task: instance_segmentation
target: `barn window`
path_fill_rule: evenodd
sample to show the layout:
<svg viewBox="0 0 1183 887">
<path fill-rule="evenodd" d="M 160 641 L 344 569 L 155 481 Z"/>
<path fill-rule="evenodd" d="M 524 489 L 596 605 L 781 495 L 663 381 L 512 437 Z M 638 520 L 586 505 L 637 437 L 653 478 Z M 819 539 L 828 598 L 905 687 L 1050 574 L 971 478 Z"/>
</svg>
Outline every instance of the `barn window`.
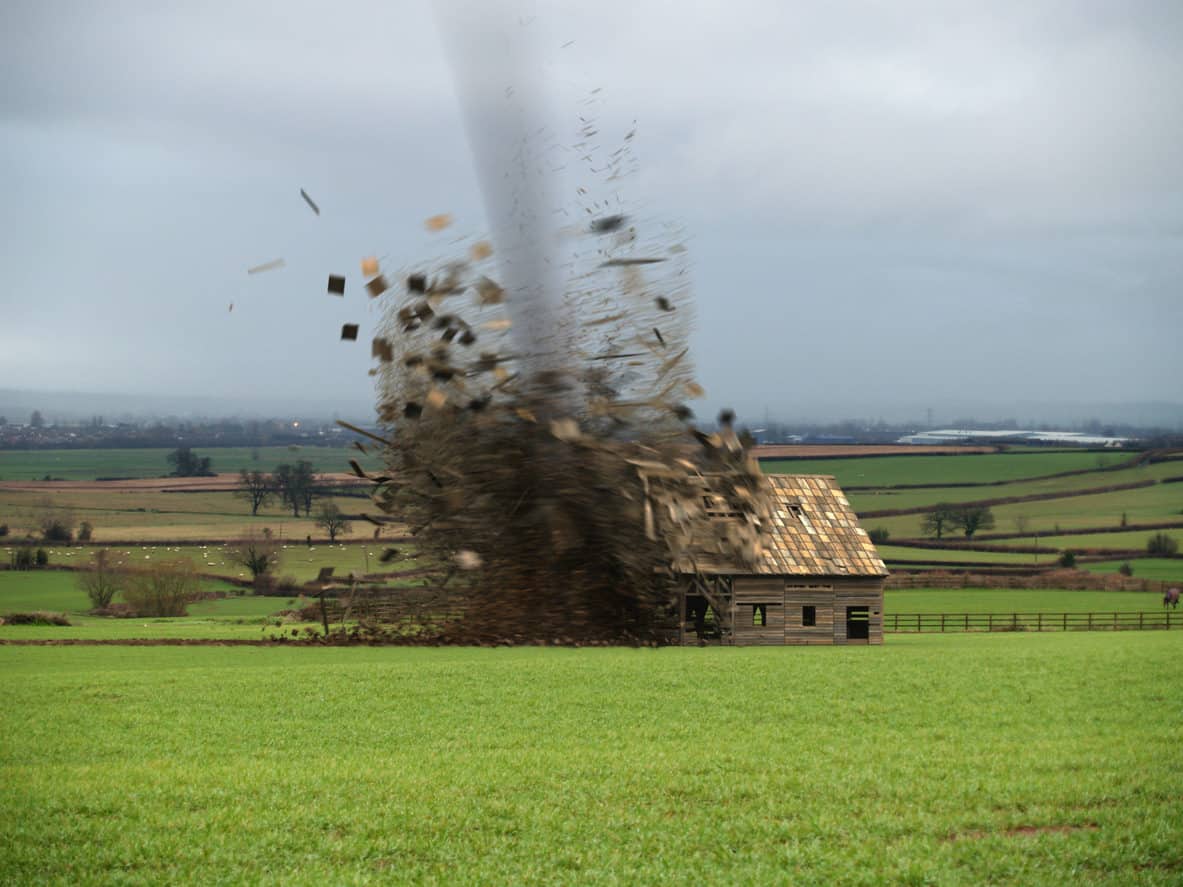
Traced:
<svg viewBox="0 0 1183 887">
<path fill-rule="evenodd" d="M 812 605 L 802 606 L 802 626 L 816 626 L 816 606 Z"/>
<path fill-rule="evenodd" d="M 752 626 L 767 626 L 767 604 L 753 604 L 753 613 Z"/>
</svg>

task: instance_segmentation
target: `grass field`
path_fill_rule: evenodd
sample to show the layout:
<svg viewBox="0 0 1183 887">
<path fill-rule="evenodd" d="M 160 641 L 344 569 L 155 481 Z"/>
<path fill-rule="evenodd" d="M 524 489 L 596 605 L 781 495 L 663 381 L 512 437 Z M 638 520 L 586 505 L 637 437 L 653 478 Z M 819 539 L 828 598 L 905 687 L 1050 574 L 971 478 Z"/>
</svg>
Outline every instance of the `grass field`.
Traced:
<svg viewBox="0 0 1183 887">
<path fill-rule="evenodd" d="M 167 476 L 172 470 L 166 457 L 173 450 L 165 448 L 138 448 L 133 449 L 23 450 L 0 450 L 0 480 L 38 480 L 46 475 L 69 480 L 92 480 L 103 477 L 134 478 Z M 349 472 L 348 460 L 352 458 L 376 468 L 377 462 L 352 448 L 307 446 L 297 447 L 278 446 L 253 448 L 240 447 L 210 448 L 194 448 L 197 455 L 211 458 L 211 469 L 218 473 L 236 473 L 242 469 L 270 472 L 279 464 L 305 460 L 311 462 L 316 472 Z"/>
<path fill-rule="evenodd" d="M 998 486 L 976 487 L 940 487 L 917 490 L 879 490 L 848 493 L 848 499 L 857 511 L 867 511 L 912 508 L 925 508 L 941 502 L 955 503 L 991 499 L 1038 495 L 1063 494 L 1069 492 L 1121 484 L 1127 484 L 1181 475 L 1180 462 L 1163 462 L 1142 466 L 1039 480 L 1021 480 Z"/>
<path fill-rule="evenodd" d="M 0 847 L 0 880 L 9 883 L 276 883 L 751 884 L 1178 884 L 1183 870 L 1183 772 L 1177 764 L 1180 683 L 1161 679 L 1178 664 L 1178 636 L 1141 634 L 903 637 L 879 648 L 595 650 L 124 648 L 0 648 L 7 695 L 0 715 L 0 815 L 7 829 Z"/>
<path fill-rule="evenodd" d="M 18 533 L 34 528 L 47 500 L 54 509 L 72 512 L 76 521 L 88 521 L 93 525 L 95 540 L 155 540 L 222 539 L 267 527 L 287 538 L 303 539 L 309 535 L 320 537 L 324 531 L 316 527 L 314 518 L 294 518 L 289 510 L 272 503 L 260 508 L 258 516 L 251 516 L 249 505 L 230 492 L 200 492 L 188 493 L 111 489 L 58 491 L 48 484 L 44 491 L 17 491 L 0 489 L 0 518 Z M 347 514 L 373 510 L 368 498 L 349 496 L 336 498 L 337 503 Z M 372 533 L 372 526 L 355 521 L 347 537 L 363 537 Z"/>
<path fill-rule="evenodd" d="M 1147 523 L 1172 520 L 1183 520 L 1183 484 L 1172 483 L 1099 494 L 995 506 L 992 507 L 998 533 L 1015 532 L 1015 519 L 1025 515 L 1029 523 L 1028 531 L 1051 535 L 1057 526 L 1065 529 L 1104 526 L 1119 526 L 1124 513 L 1129 523 Z M 866 528 L 885 527 L 896 539 L 922 536 L 922 514 L 895 517 L 865 519 L 863 523 Z"/>
<path fill-rule="evenodd" d="M 934 561 L 1032 565 L 1054 563 L 1059 555 L 1052 554 L 1017 554 L 1013 553 L 949 549 L 945 550 L 916 548 L 899 546 L 881 545 L 876 547 L 881 557 L 889 561 L 897 562 L 901 561 L 923 563 L 929 563 Z"/>
<path fill-rule="evenodd" d="M 1041 451 L 1010 454 L 976 454 L 972 455 L 902 456 L 801 460 L 765 460 L 760 463 L 765 473 L 814 474 L 834 475 L 842 487 L 866 486 L 886 487 L 904 484 L 947 484 L 1010 481 L 1078 470 L 1095 470 L 1099 465 L 1114 466 L 1129 458 L 1129 454 L 1076 451 Z"/>
<path fill-rule="evenodd" d="M 924 589 L 890 590 L 885 593 L 884 609 L 886 613 L 1038 613 L 1140 611 L 1156 611 L 1161 609 L 1161 596 L 1156 592 L 1132 592 L 1077 590 L 968 589 Z M 888 642 L 895 643 L 894 635 Z"/>
<path fill-rule="evenodd" d="M 1183 560 L 1175 559 L 1149 558 L 1143 558 L 1127 562 L 1133 567 L 1133 577 L 1154 580 L 1183 582 Z M 1121 559 L 1109 561 L 1085 564 L 1084 568 L 1091 572 L 1106 573 L 1116 573 L 1126 561 Z"/>
</svg>

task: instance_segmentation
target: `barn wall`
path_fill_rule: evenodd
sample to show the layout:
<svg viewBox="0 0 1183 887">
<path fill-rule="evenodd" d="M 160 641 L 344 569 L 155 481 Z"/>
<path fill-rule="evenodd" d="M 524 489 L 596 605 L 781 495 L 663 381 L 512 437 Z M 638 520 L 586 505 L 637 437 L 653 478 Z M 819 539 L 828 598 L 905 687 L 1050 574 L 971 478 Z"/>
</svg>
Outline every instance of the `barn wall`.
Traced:
<svg viewBox="0 0 1183 887">
<path fill-rule="evenodd" d="M 829 583 L 823 582 L 803 583 L 791 580 L 784 584 L 785 612 L 785 631 L 782 644 L 829 645 L 834 643 L 834 594 Z M 814 606 L 816 625 L 810 626 L 803 625 L 803 608 L 807 606 Z"/>
<path fill-rule="evenodd" d="M 871 577 L 850 578 L 842 577 L 792 578 L 763 576 L 736 576 L 733 580 L 732 622 L 735 645 L 808 645 L 883 644 L 883 579 Z M 848 606 L 866 606 L 869 612 L 869 638 L 865 641 L 847 639 L 846 610 Z M 767 620 L 764 626 L 753 625 L 753 607 L 758 604 L 765 605 Z M 803 626 L 803 610 L 804 606 L 815 606 L 815 626 Z"/>
<path fill-rule="evenodd" d="M 864 578 L 834 579 L 835 596 L 834 605 L 833 643 L 841 645 L 850 644 L 883 644 L 883 579 Z M 847 606 L 866 606 L 869 611 L 869 640 L 848 640 L 846 636 L 846 610 Z"/>
<path fill-rule="evenodd" d="M 782 577 L 751 576 L 733 578 L 732 620 L 734 640 L 735 645 L 783 645 L 785 635 L 785 617 L 784 582 Z M 764 604 L 767 620 L 764 626 L 753 626 L 753 609 L 756 604 Z"/>
</svg>

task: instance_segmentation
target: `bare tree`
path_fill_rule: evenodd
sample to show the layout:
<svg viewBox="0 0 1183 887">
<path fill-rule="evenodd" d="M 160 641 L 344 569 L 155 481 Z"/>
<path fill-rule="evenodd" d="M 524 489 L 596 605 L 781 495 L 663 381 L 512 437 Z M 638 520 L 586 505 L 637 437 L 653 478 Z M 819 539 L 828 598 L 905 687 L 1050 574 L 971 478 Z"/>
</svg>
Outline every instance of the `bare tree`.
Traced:
<svg viewBox="0 0 1183 887">
<path fill-rule="evenodd" d="M 259 534 L 252 530 L 242 536 L 229 542 L 226 549 L 226 555 L 228 560 L 249 570 L 256 584 L 261 576 L 267 576 L 278 561 L 279 543 L 266 534 Z"/>
<path fill-rule="evenodd" d="M 79 573 L 78 581 L 81 588 L 88 596 L 93 608 L 101 610 L 109 607 L 115 595 L 124 589 L 127 577 L 125 571 L 116 567 L 106 549 L 99 549 L 92 557 L 91 562 L 87 569 Z"/>
<path fill-rule="evenodd" d="M 1012 520 L 1017 535 L 1021 537 L 1026 536 L 1030 525 L 1030 521 L 1028 515 L 1023 512 L 1014 516 Z"/>
<path fill-rule="evenodd" d="M 331 541 L 335 541 L 339 534 L 350 532 L 352 528 L 350 523 L 335 503 L 330 501 L 322 503 L 318 511 L 316 525 L 327 532 Z"/>
<path fill-rule="evenodd" d="M 165 617 L 186 615 L 188 603 L 199 589 L 199 579 L 192 561 L 182 559 L 175 561 L 161 561 L 149 567 L 129 573 L 123 597 L 138 615 Z"/>
<path fill-rule="evenodd" d="M 258 470 L 240 469 L 239 486 L 234 495 L 250 503 L 252 516 L 257 515 L 258 509 L 267 503 L 276 491 L 270 476 Z"/>
</svg>

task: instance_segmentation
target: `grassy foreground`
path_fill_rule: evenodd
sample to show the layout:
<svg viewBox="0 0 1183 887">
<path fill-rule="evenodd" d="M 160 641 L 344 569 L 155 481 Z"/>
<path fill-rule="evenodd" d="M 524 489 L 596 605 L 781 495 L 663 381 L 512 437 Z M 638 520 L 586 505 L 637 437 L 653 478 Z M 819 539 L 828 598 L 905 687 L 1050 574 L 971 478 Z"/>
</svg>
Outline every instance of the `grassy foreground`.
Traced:
<svg viewBox="0 0 1183 887">
<path fill-rule="evenodd" d="M 893 638 L 882 648 L 591 650 L 515 649 L 0 648 L 6 683 L 0 742 L 0 881 L 8 883 L 660 883 L 1177 884 L 1183 875 L 1183 774 L 1176 751 L 1183 690 L 1175 679 L 1179 636 L 1147 632 L 1135 635 L 966 636 Z"/>
</svg>

